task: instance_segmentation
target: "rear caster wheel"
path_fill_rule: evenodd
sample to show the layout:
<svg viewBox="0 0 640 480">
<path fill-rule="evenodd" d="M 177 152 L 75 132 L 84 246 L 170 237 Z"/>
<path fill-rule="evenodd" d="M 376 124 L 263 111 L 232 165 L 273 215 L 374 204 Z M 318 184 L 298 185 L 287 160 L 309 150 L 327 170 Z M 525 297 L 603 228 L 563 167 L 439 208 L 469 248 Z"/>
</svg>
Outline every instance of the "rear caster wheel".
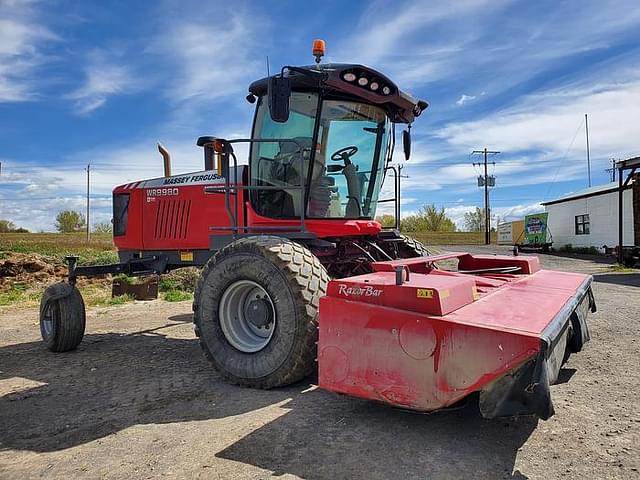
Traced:
<svg viewBox="0 0 640 480">
<path fill-rule="evenodd" d="M 44 292 L 40 306 L 40 329 L 42 338 L 48 349 L 54 352 L 63 352 L 75 349 L 82 340 L 85 329 L 86 318 L 84 302 L 78 289 L 73 285 L 64 282 L 49 286 Z"/>
</svg>

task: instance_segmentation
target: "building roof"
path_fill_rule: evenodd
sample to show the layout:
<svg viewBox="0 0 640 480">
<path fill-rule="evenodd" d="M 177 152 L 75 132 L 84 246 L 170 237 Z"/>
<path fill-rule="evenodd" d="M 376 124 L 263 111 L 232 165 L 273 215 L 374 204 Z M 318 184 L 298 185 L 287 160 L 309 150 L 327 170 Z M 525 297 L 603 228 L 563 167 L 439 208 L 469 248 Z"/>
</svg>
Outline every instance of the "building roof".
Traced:
<svg viewBox="0 0 640 480">
<path fill-rule="evenodd" d="M 540 203 L 544 206 L 578 199 L 591 197 L 618 191 L 618 182 L 612 182 L 603 185 L 595 186 L 574 192 L 569 193 L 555 199 Z"/>
<path fill-rule="evenodd" d="M 626 169 L 628 169 L 640 167 L 640 156 L 636 156 L 638 157 L 634 157 L 616 162 L 616 168 L 621 169 L 621 168 Z"/>
</svg>

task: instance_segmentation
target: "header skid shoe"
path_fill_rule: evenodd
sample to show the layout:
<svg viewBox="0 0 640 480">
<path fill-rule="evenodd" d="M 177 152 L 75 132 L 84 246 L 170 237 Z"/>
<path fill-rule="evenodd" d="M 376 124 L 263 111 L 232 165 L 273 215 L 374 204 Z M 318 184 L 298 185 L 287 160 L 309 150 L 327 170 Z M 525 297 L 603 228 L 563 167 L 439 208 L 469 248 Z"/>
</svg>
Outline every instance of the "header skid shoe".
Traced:
<svg viewBox="0 0 640 480">
<path fill-rule="evenodd" d="M 376 263 L 374 273 L 331 281 L 326 296 L 320 300 L 319 341 L 318 345 L 319 385 L 324 389 L 420 411 L 430 411 L 450 406 L 477 391 L 482 415 L 488 418 L 517 415 L 535 415 L 545 420 L 554 414 L 549 386 L 557 380 L 559 370 L 570 354 L 579 351 L 589 338 L 586 317 L 588 310 L 596 311 L 591 289 L 592 277 L 587 275 L 540 270 L 537 257 L 476 256 L 460 253 Z M 458 271 L 439 270 L 434 267 L 434 261 L 458 258 Z M 407 269 L 402 276 L 396 272 Z"/>
</svg>

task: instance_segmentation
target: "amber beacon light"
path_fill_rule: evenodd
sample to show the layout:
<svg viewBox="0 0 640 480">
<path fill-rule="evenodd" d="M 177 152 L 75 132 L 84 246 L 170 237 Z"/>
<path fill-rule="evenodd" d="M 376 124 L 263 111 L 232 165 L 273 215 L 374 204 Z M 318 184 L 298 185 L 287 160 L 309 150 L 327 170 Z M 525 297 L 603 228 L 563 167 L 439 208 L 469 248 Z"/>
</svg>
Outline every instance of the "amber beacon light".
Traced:
<svg viewBox="0 0 640 480">
<path fill-rule="evenodd" d="M 315 56 L 316 63 L 320 63 L 322 57 L 325 55 L 326 47 L 325 41 L 321 39 L 315 39 L 313 42 L 313 47 L 312 51 L 314 56 Z"/>
</svg>

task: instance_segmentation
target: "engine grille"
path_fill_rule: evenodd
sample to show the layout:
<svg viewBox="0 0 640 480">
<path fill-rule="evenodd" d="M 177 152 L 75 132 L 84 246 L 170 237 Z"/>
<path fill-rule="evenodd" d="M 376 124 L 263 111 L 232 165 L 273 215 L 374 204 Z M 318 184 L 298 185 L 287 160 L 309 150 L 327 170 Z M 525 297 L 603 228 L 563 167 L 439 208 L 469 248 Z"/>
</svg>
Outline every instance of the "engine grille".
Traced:
<svg viewBox="0 0 640 480">
<path fill-rule="evenodd" d="M 188 224 L 191 206 L 191 200 L 175 199 L 161 199 L 157 202 L 156 219 L 154 237 L 156 239 L 185 239 L 187 235 Z"/>
</svg>

